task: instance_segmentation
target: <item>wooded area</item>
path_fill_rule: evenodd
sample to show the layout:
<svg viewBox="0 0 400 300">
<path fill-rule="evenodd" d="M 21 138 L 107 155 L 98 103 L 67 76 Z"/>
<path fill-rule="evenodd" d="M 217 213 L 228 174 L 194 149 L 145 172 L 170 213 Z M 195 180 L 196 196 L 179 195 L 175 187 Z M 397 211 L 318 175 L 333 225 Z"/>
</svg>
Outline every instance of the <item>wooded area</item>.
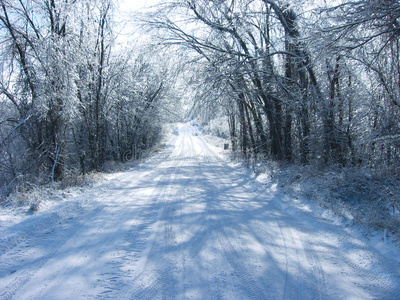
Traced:
<svg viewBox="0 0 400 300">
<path fill-rule="evenodd" d="M 19 1 L 0 1 L 1 66 L 0 85 L 0 184 L 3 194 L 9 193 L 16 185 L 26 182 L 37 184 L 60 181 L 68 177 L 73 178 L 94 170 L 100 170 L 106 161 L 121 161 L 134 158 L 157 142 L 160 134 L 160 103 L 168 92 L 166 68 L 157 59 L 157 55 L 148 50 L 122 48 L 117 45 L 115 28 L 116 10 L 113 1 L 88 1 L 49 0 L 43 1 L 17 0 Z"/>
<path fill-rule="evenodd" d="M 328 3 L 304 0 L 197 0 L 165 1 L 157 9 L 138 17 L 143 25 L 153 30 L 155 44 L 165 46 L 161 55 L 148 50 L 118 49 L 114 27 L 117 18 L 113 1 L 67 0 L 0 0 L 1 73 L 0 78 L 0 184 L 4 196 L 21 182 L 45 183 L 59 181 L 69 174 L 81 174 L 100 169 L 106 161 L 123 161 L 126 153 L 136 156 L 157 143 L 163 118 L 163 106 L 171 104 L 175 71 L 159 62 L 166 52 L 177 61 L 180 56 L 188 74 L 187 85 L 194 90 L 192 116 L 207 121 L 217 118 L 226 118 L 233 150 L 247 159 L 269 159 L 299 164 L 332 165 L 342 167 L 368 167 L 375 173 L 399 175 L 400 119 L 400 2 L 393 0 L 368 0 Z"/>
<path fill-rule="evenodd" d="M 199 114 L 207 121 L 216 110 L 229 121 L 230 136 L 234 151 L 238 151 L 246 158 L 258 157 L 303 164 L 314 163 L 325 165 L 370 167 L 375 173 L 398 174 L 399 158 L 399 144 L 400 66 L 399 62 L 400 6 L 399 1 L 381 0 L 344 1 L 334 4 L 308 0 L 299 1 L 237 0 L 223 1 L 189 0 L 170 3 L 144 21 L 157 29 L 167 44 L 183 46 L 197 55 L 192 59 L 197 66 L 201 64 L 202 72 L 198 72 L 198 84 L 197 97 L 201 103 Z"/>
</svg>

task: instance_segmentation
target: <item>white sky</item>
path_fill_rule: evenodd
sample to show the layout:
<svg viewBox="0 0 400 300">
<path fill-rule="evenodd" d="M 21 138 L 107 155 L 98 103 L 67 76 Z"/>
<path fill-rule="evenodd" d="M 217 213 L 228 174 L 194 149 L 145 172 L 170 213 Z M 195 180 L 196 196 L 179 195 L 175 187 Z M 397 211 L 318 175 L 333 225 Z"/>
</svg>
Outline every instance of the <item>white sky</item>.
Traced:
<svg viewBox="0 0 400 300">
<path fill-rule="evenodd" d="M 148 8 L 157 4 L 161 2 L 161 0 L 118 0 L 120 13 L 116 21 L 120 23 L 121 29 L 119 30 L 120 34 L 118 37 L 118 41 L 123 44 L 135 43 L 139 37 L 133 25 L 133 20 L 130 14 L 137 12 L 144 11 Z"/>
<path fill-rule="evenodd" d="M 160 2 L 159 0 L 120 0 L 119 2 L 121 11 L 126 13 L 131 12 L 138 11 L 142 9 L 147 7 L 152 6 Z"/>
</svg>

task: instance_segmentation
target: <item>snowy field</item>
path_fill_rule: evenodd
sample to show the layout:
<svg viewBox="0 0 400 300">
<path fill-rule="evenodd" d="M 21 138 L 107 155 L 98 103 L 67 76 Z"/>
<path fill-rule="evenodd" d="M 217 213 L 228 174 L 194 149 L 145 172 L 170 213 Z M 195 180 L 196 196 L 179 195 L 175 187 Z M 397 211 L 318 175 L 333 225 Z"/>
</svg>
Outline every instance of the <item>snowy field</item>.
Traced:
<svg viewBox="0 0 400 300">
<path fill-rule="evenodd" d="M 131 170 L 110 175 L 103 181 L 79 195 L 48 203 L 33 214 L 14 209 L 1 209 L 0 218 L 0 299 L 252 299 L 400 299 L 400 275 L 399 252 L 389 245 L 382 251 L 358 233 L 347 229 L 327 214 L 316 214 L 310 206 L 284 199 L 285 195 L 274 182 L 264 185 L 257 183 L 240 167 L 231 165 L 221 158 L 194 126 L 180 124 L 164 151 Z"/>
</svg>

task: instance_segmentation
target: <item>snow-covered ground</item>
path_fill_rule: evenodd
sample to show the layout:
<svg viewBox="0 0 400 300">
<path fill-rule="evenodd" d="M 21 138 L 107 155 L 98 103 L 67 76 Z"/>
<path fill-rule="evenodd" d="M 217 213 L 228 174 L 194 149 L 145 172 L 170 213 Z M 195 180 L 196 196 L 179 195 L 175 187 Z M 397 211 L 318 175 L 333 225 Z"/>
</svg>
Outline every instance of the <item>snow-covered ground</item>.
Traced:
<svg viewBox="0 0 400 300">
<path fill-rule="evenodd" d="M 165 150 L 131 170 L 110 175 L 104 180 L 81 194 L 44 205 L 38 212 L 22 214 L 20 210 L 1 210 L 0 215 L 0 299 L 400 299 L 400 267 L 398 249 L 388 247 L 385 255 L 360 235 L 345 228 L 328 214 L 319 215 L 309 206 L 294 200 L 290 202 L 273 180 L 262 186 L 241 168 L 230 164 L 217 155 L 215 149 L 205 142 L 197 128 L 182 123 L 177 129 L 175 137 L 168 142 Z"/>
</svg>

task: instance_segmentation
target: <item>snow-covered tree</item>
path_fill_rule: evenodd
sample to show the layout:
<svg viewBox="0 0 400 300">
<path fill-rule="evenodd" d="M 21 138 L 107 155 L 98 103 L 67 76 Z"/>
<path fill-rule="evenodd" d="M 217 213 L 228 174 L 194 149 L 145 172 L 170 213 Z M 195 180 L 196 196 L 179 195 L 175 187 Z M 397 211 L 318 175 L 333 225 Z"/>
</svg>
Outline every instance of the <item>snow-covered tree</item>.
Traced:
<svg viewBox="0 0 400 300">
<path fill-rule="evenodd" d="M 100 169 L 107 160 L 123 160 L 123 153 L 136 147 L 142 151 L 154 145 L 158 139 L 161 99 L 173 82 L 164 81 L 169 76 L 161 64 L 156 65 L 153 53 L 139 55 L 130 49 L 121 49 L 116 47 L 114 30 L 116 9 L 113 1 L 94 1 L 82 0 L 72 1 L 56 0 L 36 1 L 0 1 L 1 74 L 0 79 L 1 126 L 0 131 L 1 140 L 0 149 L 1 186 L 14 185 L 23 180 L 41 183 L 58 181 L 63 179 L 67 171 L 72 170 L 83 174 L 95 169 Z"/>
</svg>

